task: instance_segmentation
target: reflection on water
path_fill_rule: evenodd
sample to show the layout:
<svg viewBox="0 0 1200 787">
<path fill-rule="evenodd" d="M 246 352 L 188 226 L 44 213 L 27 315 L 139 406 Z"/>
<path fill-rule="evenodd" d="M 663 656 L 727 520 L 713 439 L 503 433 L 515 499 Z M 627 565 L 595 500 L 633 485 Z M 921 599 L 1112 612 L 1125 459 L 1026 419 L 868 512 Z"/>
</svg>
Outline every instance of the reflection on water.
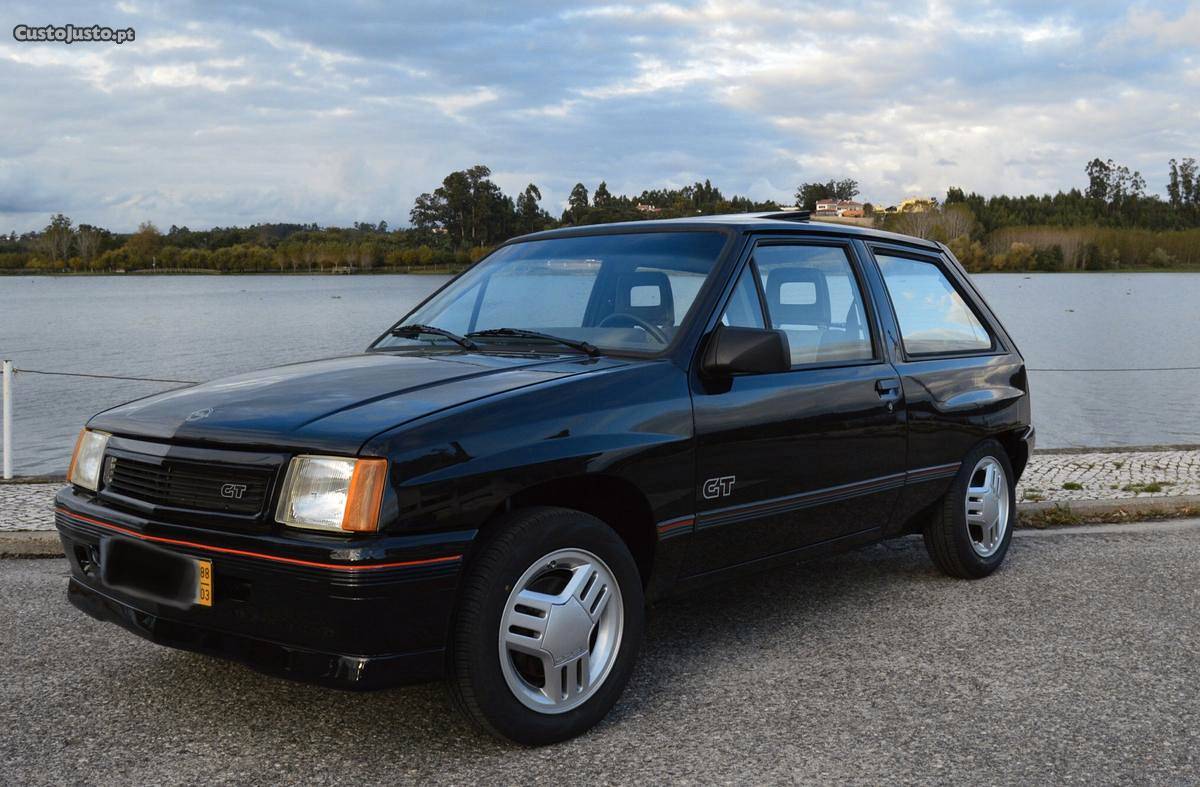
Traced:
<svg viewBox="0 0 1200 787">
<path fill-rule="evenodd" d="M 0 277 L 0 355 L 25 368 L 200 380 L 267 366 L 358 351 L 446 278 L 433 276 L 247 276 L 197 277 Z M 1166 274 L 1031 274 L 980 275 L 974 278 L 1021 347 L 1031 367 L 1200 366 L 1200 273 Z M 1031 373 L 1035 414 L 1040 446 L 1200 443 L 1200 371 L 1129 374 Z M 161 384 L 24 375 L 17 378 L 14 434 L 17 473 L 63 472 L 77 430 L 88 416 L 101 409 L 171 387 Z"/>
</svg>

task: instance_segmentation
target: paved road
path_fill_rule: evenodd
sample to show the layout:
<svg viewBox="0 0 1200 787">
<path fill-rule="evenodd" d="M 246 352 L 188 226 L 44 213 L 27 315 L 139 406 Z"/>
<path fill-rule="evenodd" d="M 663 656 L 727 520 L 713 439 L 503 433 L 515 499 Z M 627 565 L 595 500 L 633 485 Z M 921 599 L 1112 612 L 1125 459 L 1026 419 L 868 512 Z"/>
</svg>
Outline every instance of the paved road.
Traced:
<svg viewBox="0 0 1200 787">
<path fill-rule="evenodd" d="M 640 669 L 609 721 L 589 736 L 555 747 L 520 750 L 476 735 L 459 725 L 436 686 L 357 695 L 294 685 L 203 657 L 161 649 L 75 613 L 63 600 L 65 566 L 61 560 L 0 560 L 0 781 L 8 783 L 388 782 L 587 783 L 739 782 L 1182 783 L 1200 780 L 1200 625 L 1200 523 L 1150 532 L 1127 527 L 1089 535 L 1033 533 L 1017 539 L 1005 570 L 974 584 L 935 575 L 917 541 L 892 544 L 727 584 L 655 609 Z"/>
</svg>

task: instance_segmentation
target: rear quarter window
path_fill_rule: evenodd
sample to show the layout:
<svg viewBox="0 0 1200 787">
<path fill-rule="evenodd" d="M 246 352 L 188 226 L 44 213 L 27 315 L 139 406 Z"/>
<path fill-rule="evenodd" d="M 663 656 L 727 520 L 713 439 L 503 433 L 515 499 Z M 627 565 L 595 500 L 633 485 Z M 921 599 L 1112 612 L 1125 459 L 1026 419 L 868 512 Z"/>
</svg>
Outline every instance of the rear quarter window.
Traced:
<svg viewBox="0 0 1200 787">
<path fill-rule="evenodd" d="M 989 351 L 994 345 L 992 336 L 939 266 L 933 262 L 875 253 L 897 317 L 905 349 L 911 355 L 933 355 Z"/>
</svg>

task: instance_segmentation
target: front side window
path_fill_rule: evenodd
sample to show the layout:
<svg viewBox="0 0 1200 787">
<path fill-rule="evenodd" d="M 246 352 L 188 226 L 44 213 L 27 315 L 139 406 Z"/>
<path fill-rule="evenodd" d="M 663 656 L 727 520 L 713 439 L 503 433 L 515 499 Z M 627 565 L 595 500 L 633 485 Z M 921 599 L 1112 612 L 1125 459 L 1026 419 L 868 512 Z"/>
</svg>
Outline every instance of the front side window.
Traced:
<svg viewBox="0 0 1200 787">
<path fill-rule="evenodd" d="M 877 253 L 876 257 L 895 310 L 905 348 L 910 355 L 922 355 L 986 351 L 992 349 L 993 341 L 987 330 L 936 263 Z"/>
<path fill-rule="evenodd" d="M 666 348 L 686 321 L 701 290 L 715 268 L 726 241 L 725 234 L 711 231 L 625 233 L 526 241 L 502 247 L 405 318 L 402 324 L 430 326 L 471 338 L 479 345 L 519 345 L 541 348 L 537 339 L 479 335 L 499 328 L 539 332 L 616 351 L 657 352 Z M 387 336 L 375 344 L 375 349 L 447 342 L 433 334 L 414 336 Z M 561 346 L 545 345 L 558 351 Z"/>
<path fill-rule="evenodd" d="M 753 270 L 751 266 L 747 266 L 743 271 L 740 276 L 721 319 L 722 324 L 729 327 L 756 328 L 761 329 L 765 328 L 758 291 L 753 276 Z"/>
<path fill-rule="evenodd" d="M 793 367 L 816 363 L 870 360 L 874 355 L 861 293 L 845 248 L 838 246 L 794 245 L 763 245 L 754 250 L 754 261 L 761 279 L 771 326 L 787 333 Z"/>
</svg>

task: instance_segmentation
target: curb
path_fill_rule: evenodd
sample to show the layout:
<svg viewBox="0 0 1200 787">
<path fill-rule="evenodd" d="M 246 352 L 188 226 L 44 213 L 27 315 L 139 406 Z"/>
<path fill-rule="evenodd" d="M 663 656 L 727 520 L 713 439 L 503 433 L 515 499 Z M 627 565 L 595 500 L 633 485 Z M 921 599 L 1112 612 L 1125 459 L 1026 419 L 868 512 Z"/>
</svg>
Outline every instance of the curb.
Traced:
<svg viewBox="0 0 1200 787">
<path fill-rule="evenodd" d="M 1176 452 L 1200 450 L 1200 444 L 1154 444 L 1152 445 L 1109 446 L 1101 447 L 1074 447 L 1034 448 L 1034 456 L 1053 455 L 1100 454 L 1143 453 Z"/>
<path fill-rule="evenodd" d="M 1053 537 L 1067 535 L 1094 535 L 1144 533 L 1180 532 L 1200 527 L 1200 518 L 1179 518 L 1157 521 L 1092 524 L 1042 528 L 1019 528 L 1013 532 L 1013 537 Z"/>
<path fill-rule="evenodd" d="M 0 558 L 47 558 L 64 556 L 62 546 L 57 531 L 16 531 L 14 532 L 0 532 Z"/>
<path fill-rule="evenodd" d="M 1018 512 L 1030 514 L 1056 509 L 1068 509 L 1074 513 L 1084 515 L 1095 513 L 1107 513 L 1119 511 L 1135 514 L 1142 512 L 1157 512 L 1168 511 L 1180 508 L 1200 506 L 1200 495 L 1177 495 L 1175 496 L 1141 497 L 1092 500 L 1023 502 L 1018 504 Z"/>
<path fill-rule="evenodd" d="M 1145 523 L 1169 519 L 1191 518 L 1200 515 L 1200 495 L 1177 495 L 1173 496 L 1095 500 L 1027 502 L 1018 504 L 1018 528 L 1037 530 L 1071 528 L 1083 525 L 1110 524 L 1120 525 Z"/>
<path fill-rule="evenodd" d="M 1181 520 L 1194 517 L 1200 507 L 1200 495 L 1139 498 L 1058 502 L 1036 502 L 1018 504 L 1018 515 L 1025 519 L 1033 518 L 1046 513 L 1065 515 L 1053 521 L 1040 524 L 1018 523 L 1017 531 L 1093 532 L 1094 526 L 1121 528 L 1151 522 L 1139 521 L 1139 517 L 1147 517 L 1153 520 L 1177 518 Z M 30 558 L 63 557 L 63 550 L 56 530 L 44 531 L 22 531 L 0 532 L 0 558 Z"/>
</svg>

